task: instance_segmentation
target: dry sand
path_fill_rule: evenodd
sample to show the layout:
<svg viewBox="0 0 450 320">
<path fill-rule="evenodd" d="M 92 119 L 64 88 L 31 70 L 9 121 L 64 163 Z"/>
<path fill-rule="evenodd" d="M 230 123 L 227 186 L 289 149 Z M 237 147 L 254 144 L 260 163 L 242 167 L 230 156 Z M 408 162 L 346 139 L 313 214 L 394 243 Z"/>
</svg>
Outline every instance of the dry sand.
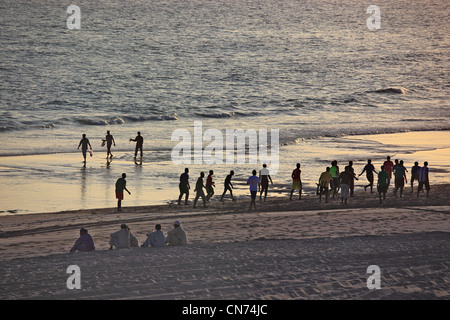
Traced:
<svg viewBox="0 0 450 320">
<path fill-rule="evenodd" d="M 418 200 L 407 187 L 403 198 L 395 198 L 389 193 L 386 203 L 379 205 L 375 193 L 358 192 L 345 207 L 337 200 L 319 204 L 317 196 L 309 196 L 299 200 L 268 199 L 266 203 L 257 203 L 258 210 L 248 211 L 249 201 L 212 201 L 206 209 L 174 204 L 159 206 L 124 208 L 124 212 L 118 213 L 112 208 L 41 214 L 0 216 L 0 299 L 139 299 L 224 300 L 328 299 L 450 299 L 450 199 L 450 185 L 433 186 L 428 199 L 422 194 Z M 169 231 L 174 220 L 180 220 L 188 235 L 189 245 L 181 247 L 143 248 L 107 251 L 109 234 L 119 229 L 120 223 L 127 223 L 141 244 L 156 223 L 160 223 L 164 232 Z M 80 227 L 86 227 L 95 240 L 96 251 L 85 253 L 67 253 L 77 238 Z M 81 289 L 69 290 L 65 284 L 70 275 L 65 272 L 70 265 L 79 265 L 81 272 Z M 366 283 L 369 276 L 366 269 L 371 265 L 379 265 L 381 272 L 381 289 L 368 289 Z"/>
</svg>

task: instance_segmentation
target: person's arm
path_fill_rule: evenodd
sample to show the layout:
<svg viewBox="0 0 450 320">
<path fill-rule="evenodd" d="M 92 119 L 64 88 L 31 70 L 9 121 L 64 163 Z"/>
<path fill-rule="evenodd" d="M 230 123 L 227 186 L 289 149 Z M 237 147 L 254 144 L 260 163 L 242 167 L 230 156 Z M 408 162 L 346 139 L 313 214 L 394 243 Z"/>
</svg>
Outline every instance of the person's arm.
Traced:
<svg viewBox="0 0 450 320">
<path fill-rule="evenodd" d="M 270 175 L 268 175 L 268 177 L 272 185 L 273 185 L 273 182 Z"/>
<path fill-rule="evenodd" d="M 357 176 L 361 176 L 366 170 L 366 167 L 364 167 L 363 171 Z"/>
<path fill-rule="evenodd" d="M 115 142 L 114 137 L 112 137 L 112 139 L 114 146 L 116 145 Z"/>
<path fill-rule="evenodd" d="M 70 253 L 71 253 L 75 252 L 78 248 L 80 244 L 81 240 L 80 239 L 82 238 L 78 238 L 75 243 L 73 247 L 71 248 Z"/>
<path fill-rule="evenodd" d="M 77 148 L 78 149 L 79 149 L 82 143 L 82 141 L 81 139 Z"/>
<path fill-rule="evenodd" d="M 127 191 L 130 196 L 131 194 L 131 193 L 125 186 L 124 189 L 125 190 Z"/>
</svg>

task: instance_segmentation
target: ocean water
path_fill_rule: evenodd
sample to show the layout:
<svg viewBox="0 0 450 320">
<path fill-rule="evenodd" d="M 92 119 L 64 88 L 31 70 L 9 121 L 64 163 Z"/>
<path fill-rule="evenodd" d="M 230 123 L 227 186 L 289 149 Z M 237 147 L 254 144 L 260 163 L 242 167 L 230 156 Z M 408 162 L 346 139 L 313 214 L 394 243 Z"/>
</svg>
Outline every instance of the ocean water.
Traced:
<svg viewBox="0 0 450 320">
<path fill-rule="evenodd" d="M 394 154 L 400 150 L 353 137 L 383 133 L 450 130 L 449 73 L 449 27 L 450 5 L 448 1 L 379 1 L 381 30 L 368 30 L 367 21 L 371 14 L 365 12 L 372 1 L 273 0 L 257 1 L 246 0 L 80 1 L 73 3 L 49 0 L 25 1 L 0 1 L 0 119 L 2 195 L 0 211 L 23 212 L 49 211 L 67 208 L 115 206 L 112 185 L 122 171 L 130 174 L 130 185 L 140 186 L 128 203 L 132 205 L 160 203 L 177 197 L 177 179 L 185 165 L 174 165 L 170 154 L 177 142 L 170 139 L 175 129 L 185 129 L 193 133 L 194 121 L 201 121 L 204 129 L 279 130 L 280 151 L 279 190 L 289 183 L 289 174 L 297 161 L 301 161 L 306 174 L 310 168 L 310 188 L 323 166 L 334 158 L 364 162 L 367 157 L 383 158 L 386 153 Z M 219 184 L 228 171 L 234 169 L 243 180 L 257 164 L 214 166 Z M 80 152 L 76 149 L 82 133 L 86 133 L 94 148 L 94 156 L 83 166 Z M 135 164 L 133 160 L 133 144 L 129 141 L 139 130 L 144 137 L 144 162 Z M 67 6 L 75 4 L 81 9 L 81 29 L 72 31 L 67 26 Z M 109 129 L 118 144 L 113 148 L 114 160 L 107 164 L 105 150 L 99 144 Z M 208 165 L 192 165 L 192 178 L 213 168 Z M 401 152 L 408 153 L 431 148 L 412 144 Z M 64 200 L 55 197 L 51 190 L 68 188 Z"/>
</svg>

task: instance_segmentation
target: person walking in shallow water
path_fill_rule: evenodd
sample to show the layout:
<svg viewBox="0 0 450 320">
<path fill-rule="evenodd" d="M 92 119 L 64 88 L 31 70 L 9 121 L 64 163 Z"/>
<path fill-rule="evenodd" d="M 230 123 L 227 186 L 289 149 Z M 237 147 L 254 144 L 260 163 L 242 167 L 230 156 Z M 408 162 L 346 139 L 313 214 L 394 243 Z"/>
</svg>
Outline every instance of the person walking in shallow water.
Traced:
<svg viewBox="0 0 450 320">
<path fill-rule="evenodd" d="M 129 195 L 131 195 L 131 193 L 126 187 L 126 179 L 125 181 L 126 175 L 127 174 L 123 173 L 121 178 L 119 178 L 116 182 L 115 186 L 116 190 L 116 199 L 118 200 L 117 205 L 117 209 L 118 211 L 122 211 L 121 207 L 121 203 L 124 197 L 124 195 L 123 197 L 124 190 L 128 192 Z"/>
<path fill-rule="evenodd" d="M 82 152 L 84 160 L 84 163 L 86 163 L 86 158 L 88 147 L 88 145 L 91 151 L 92 149 L 92 147 L 89 141 L 90 140 L 86 138 L 86 134 L 83 134 L 81 139 L 77 148 L 78 149 L 79 149 L 81 145 L 82 149 Z"/>
<path fill-rule="evenodd" d="M 115 147 L 115 141 L 113 137 L 110 133 L 110 131 L 107 131 L 107 135 L 106 135 L 105 139 L 101 140 L 104 142 L 102 143 L 106 143 L 107 149 L 107 160 L 109 156 L 111 159 L 113 156 L 111 152 L 111 146 L 114 144 Z"/>
<path fill-rule="evenodd" d="M 135 160 L 136 158 L 139 150 L 140 152 L 140 157 L 143 158 L 143 142 L 144 140 L 142 136 L 141 137 L 141 132 L 137 132 L 137 136 L 133 139 L 130 139 L 130 141 L 136 142 L 135 152 L 134 156 Z"/>
</svg>

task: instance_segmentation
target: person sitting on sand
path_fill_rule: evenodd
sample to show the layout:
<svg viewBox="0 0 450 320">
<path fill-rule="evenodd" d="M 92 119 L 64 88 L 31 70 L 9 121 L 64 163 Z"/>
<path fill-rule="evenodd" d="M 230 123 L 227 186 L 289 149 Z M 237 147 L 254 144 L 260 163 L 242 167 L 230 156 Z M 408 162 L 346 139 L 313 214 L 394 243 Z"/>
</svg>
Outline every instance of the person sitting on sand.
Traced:
<svg viewBox="0 0 450 320">
<path fill-rule="evenodd" d="M 161 230 L 161 226 L 160 224 L 156 224 L 154 232 L 147 234 L 147 238 L 145 242 L 143 243 L 143 247 L 149 247 L 147 246 L 156 247 L 160 247 L 165 246 L 165 238 L 164 234 Z"/>
<path fill-rule="evenodd" d="M 235 171 L 231 170 L 229 176 L 228 174 L 224 182 L 224 191 L 221 197 L 220 201 L 222 201 L 224 196 L 228 190 L 229 192 L 230 190 L 231 199 L 234 200 L 232 192 L 233 186 L 231 182 L 231 180 L 234 174 L 234 172 Z"/>
<path fill-rule="evenodd" d="M 81 145 L 82 149 L 82 154 L 84 159 L 84 163 L 86 163 L 86 158 L 88 147 L 88 145 L 91 151 L 92 149 L 92 147 L 89 141 L 90 140 L 86 138 L 86 134 L 83 134 L 81 139 L 77 148 L 78 149 L 79 149 Z"/>
<path fill-rule="evenodd" d="M 371 164 L 371 160 L 369 159 L 367 162 L 367 163 L 363 170 L 359 175 L 360 176 L 365 172 L 366 172 L 366 176 L 369 183 L 368 185 L 364 187 L 365 192 L 366 190 L 369 186 L 372 194 L 373 190 L 374 177 L 373 173 L 378 174 L 375 170 L 375 167 Z"/>
<path fill-rule="evenodd" d="M 379 198 L 380 204 L 385 201 L 387 191 L 390 183 L 390 178 L 391 180 L 389 173 L 386 171 L 384 166 L 381 166 L 381 170 L 378 174 L 377 190 L 379 194 Z M 382 193 L 383 195 L 383 201 L 382 198 Z"/>
<path fill-rule="evenodd" d="M 422 167 L 421 168 L 419 172 L 419 184 L 417 194 L 417 198 L 419 198 L 419 195 L 420 191 L 423 191 L 423 187 L 425 186 L 427 193 L 426 191 L 426 196 L 428 199 L 430 189 L 429 178 L 429 173 L 428 162 L 424 162 L 424 166 Z"/>
<path fill-rule="evenodd" d="M 88 235 L 88 230 L 81 228 L 80 231 L 80 236 L 76 241 L 73 247 L 71 248 L 70 253 L 72 253 L 78 250 L 78 251 L 82 252 L 86 252 L 95 250 L 94 242 L 93 239 L 89 233 Z"/>
<path fill-rule="evenodd" d="M 328 202 L 328 194 L 330 182 L 333 180 L 332 176 L 330 173 L 330 167 L 327 167 L 325 172 L 322 173 L 319 179 L 319 184 L 320 188 L 319 195 L 319 201 L 321 202 L 322 196 L 325 192 L 326 202 Z"/>
<path fill-rule="evenodd" d="M 178 220 L 174 222 L 174 229 L 168 232 L 165 242 L 167 245 L 171 246 L 175 246 L 186 245 L 187 243 L 187 237 L 185 231 L 181 228 L 181 224 Z"/>
<path fill-rule="evenodd" d="M 109 243 L 110 247 L 109 250 L 113 250 L 113 247 L 116 247 L 118 249 L 122 249 L 126 248 L 137 247 L 139 246 L 138 241 L 135 236 L 131 233 L 130 229 L 126 224 L 122 224 L 120 230 L 110 234 L 110 239 Z"/>
</svg>

